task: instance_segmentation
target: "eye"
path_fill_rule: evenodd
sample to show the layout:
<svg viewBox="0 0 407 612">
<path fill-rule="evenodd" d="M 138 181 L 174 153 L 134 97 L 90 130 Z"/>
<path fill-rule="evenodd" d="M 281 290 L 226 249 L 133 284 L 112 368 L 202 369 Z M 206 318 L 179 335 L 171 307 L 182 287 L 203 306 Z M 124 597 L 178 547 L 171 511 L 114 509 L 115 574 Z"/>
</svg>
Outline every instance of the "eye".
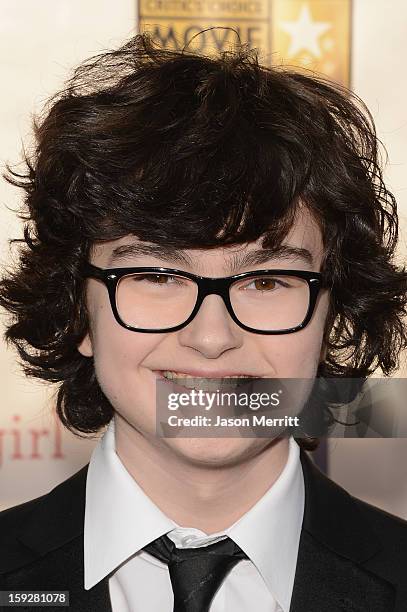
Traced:
<svg viewBox="0 0 407 612">
<path fill-rule="evenodd" d="M 146 273 L 144 274 L 137 274 L 132 277 L 136 282 L 140 282 L 144 281 L 147 283 L 156 285 L 160 284 L 165 285 L 175 285 L 173 284 L 182 285 L 184 280 L 179 277 L 171 275 L 163 274 Z"/>
<path fill-rule="evenodd" d="M 272 290 L 276 289 L 276 286 L 285 287 L 289 287 L 288 284 L 276 278 L 268 277 L 260 277 L 254 279 L 245 286 L 244 289 L 251 288 L 249 287 L 254 286 L 256 290 L 266 292 L 272 291 Z"/>
<path fill-rule="evenodd" d="M 150 282 L 154 284 L 166 284 L 169 277 L 167 275 L 157 274 L 141 274 L 136 276 L 135 275 L 134 280 L 139 281 L 146 281 Z"/>
</svg>

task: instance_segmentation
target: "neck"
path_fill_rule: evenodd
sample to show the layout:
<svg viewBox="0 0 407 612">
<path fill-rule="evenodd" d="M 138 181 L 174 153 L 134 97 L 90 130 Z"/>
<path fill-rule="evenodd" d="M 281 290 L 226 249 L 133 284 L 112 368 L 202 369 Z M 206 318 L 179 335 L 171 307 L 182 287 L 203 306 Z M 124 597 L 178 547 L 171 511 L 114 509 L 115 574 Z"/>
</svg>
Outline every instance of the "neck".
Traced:
<svg viewBox="0 0 407 612">
<path fill-rule="evenodd" d="M 229 527 L 246 513 L 265 493 L 275 482 L 283 470 L 288 458 L 289 441 L 286 437 L 263 441 L 263 445 L 249 450 L 242 459 L 220 465 L 194 461 L 159 439 L 143 435 L 116 414 L 115 419 L 115 434 L 116 452 L 129 473 L 160 510 L 180 526 L 193 527 L 209 534 L 224 530 Z M 206 444 L 214 439 L 206 439 Z"/>
</svg>

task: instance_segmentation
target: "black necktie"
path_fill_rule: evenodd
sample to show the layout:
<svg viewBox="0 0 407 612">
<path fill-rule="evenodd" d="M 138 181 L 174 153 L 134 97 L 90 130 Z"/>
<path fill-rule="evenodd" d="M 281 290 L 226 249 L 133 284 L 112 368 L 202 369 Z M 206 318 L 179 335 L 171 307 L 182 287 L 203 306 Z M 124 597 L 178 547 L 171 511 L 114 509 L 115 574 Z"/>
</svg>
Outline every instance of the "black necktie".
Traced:
<svg viewBox="0 0 407 612">
<path fill-rule="evenodd" d="M 168 565 L 170 577 L 174 594 L 174 612 L 207 612 L 214 596 L 227 574 L 240 560 L 249 558 L 229 537 L 213 544 L 197 548 L 177 548 L 170 538 L 164 535 L 144 547 L 144 550 Z"/>
</svg>

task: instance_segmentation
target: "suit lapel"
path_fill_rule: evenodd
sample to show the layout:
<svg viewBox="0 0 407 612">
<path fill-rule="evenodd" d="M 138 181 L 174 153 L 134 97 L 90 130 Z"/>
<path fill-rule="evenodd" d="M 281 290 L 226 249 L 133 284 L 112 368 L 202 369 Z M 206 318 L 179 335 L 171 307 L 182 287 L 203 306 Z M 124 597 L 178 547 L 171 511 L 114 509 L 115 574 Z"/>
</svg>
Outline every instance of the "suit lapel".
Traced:
<svg viewBox="0 0 407 612">
<path fill-rule="evenodd" d="M 381 545 L 362 517 L 359 509 L 350 495 L 322 474 L 313 464 L 303 451 L 300 452 L 305 484 L 305 508 L 294 584 L 290 612 L 365 612 L 369 610 L 376 612 L 390 612 L 394 610 L 395 589 L 388 581 L 364 568 L 363 564 L 381 550 Z"/>
<path fill-rule="evenodd" d="M 31 564 L 22 568 L 18 571 L 8 575 L 6 584 L 3 588 L 20 590 L 23 584 L 25 590 L 43 590 L 56 592 L 65 591 L 69 592 L 69 612 L 112 612 L 109 593 L 108 578 L 106 578 L 89 590 L 84 590 L 83 547 L 83 536 L 80 536 L 41 557 Z"/>
<path fill-rule="evenodd" d="M 87 465 L 40 500 L 34 511 L 28 517 L 18 536 L 24 547 L 23 551 L 27 551 L 27 547 L 36 554 L 36 562 L 25 566 L 9 578 L 7 585 L 10 590 L 14 584 L 24 584 L 24 589 L 70 591 L 70 612 L 112 612 L 107 577 L 89 590 L 84 590 L 84 565 L 83 536 Z M 21 559 L 16 557 L 15 563 L 16 569 L 21 563 Z"/>
</svg>

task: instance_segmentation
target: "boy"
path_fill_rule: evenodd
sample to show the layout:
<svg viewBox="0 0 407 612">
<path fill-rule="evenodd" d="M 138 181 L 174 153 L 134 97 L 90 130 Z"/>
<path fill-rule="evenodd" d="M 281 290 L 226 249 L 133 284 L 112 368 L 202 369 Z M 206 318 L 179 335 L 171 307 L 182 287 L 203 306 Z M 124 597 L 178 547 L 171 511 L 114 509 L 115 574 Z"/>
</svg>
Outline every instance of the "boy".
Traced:
<svg viewBox="0 0 407 612">
<path fill-rule="evenodd" d="M 27 374 L 60 384 L 56 409 L 63 424 L 74 432 L 91 433 L 108 426 L 88 465 L 47 495 L 0 514 L 1 549 L 0 586 L 3 591 L 68 591 L 71 610 L 227 612 L 253 609 L 260 612 L 404 611 L 407 599 L 403 570 L 407 560 L 407 523 L 348 495 L 314 467 L 304 451 L 315 448 L 318 440 L 287 437 L 168 438 L 155 436 L 155 386 L 177 377 L 187 387 L 189 377 L 317 378 L 321 376 L 363 378 L 380 366 L 387 376 L 396 368 L 407 338 L 405 325 L 407 273 L 391 260 L 397 243 L 397 211 L 393 196 L 385 188 L 378 163 L 376 138 L 369 114 L 351 93 L 313 77 L 260 66 L 255 52 L 242 48 L 214 59 L 192 53 L 161 50 L 145 34 L 80 66 L 37 130 L 37 150 L 25 176 L 11 175 L 10 180 L 26 189 L 29 216 L 19 266 L 1 281 L 0 302 L 13 316 L 5 336 L 17 347 Z"/>
</svg>

